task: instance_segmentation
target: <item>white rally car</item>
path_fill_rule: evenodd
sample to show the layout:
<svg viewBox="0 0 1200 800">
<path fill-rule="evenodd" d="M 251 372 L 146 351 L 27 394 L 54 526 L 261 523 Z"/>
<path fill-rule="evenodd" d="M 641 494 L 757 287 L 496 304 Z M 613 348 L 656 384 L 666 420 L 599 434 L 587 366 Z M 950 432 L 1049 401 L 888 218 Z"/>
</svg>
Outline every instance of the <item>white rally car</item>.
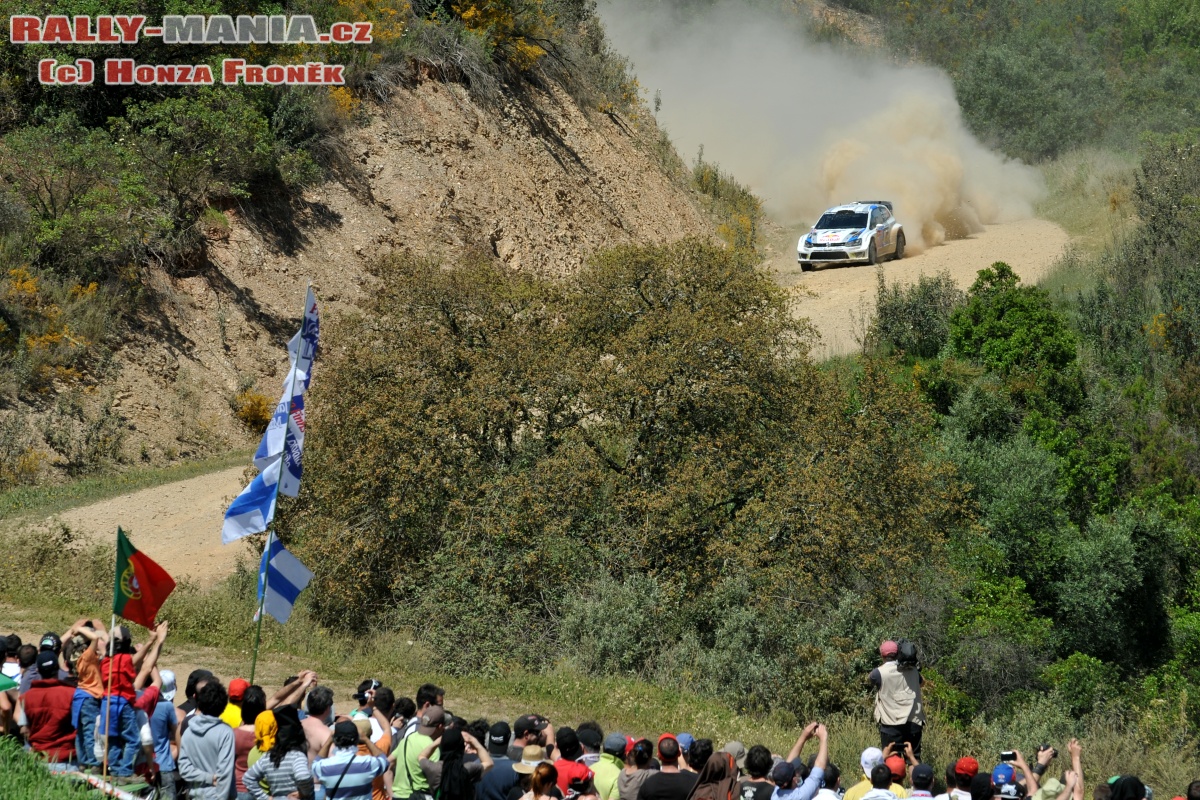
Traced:
<svg viewBox="0 0 1200 800">
<path fill-rule="evenodd" d="M 804 270 L 817 263 L 848 262 L 876 264 L 880 258 L 889 255 L 896 259 L 904 257 L 905 237 L 902 227 L 894 218 L 891 203 L 887 201 L 860 201 L 827 209 L 811 231 L 798 241 L 798 261 Z"/>
</svg>

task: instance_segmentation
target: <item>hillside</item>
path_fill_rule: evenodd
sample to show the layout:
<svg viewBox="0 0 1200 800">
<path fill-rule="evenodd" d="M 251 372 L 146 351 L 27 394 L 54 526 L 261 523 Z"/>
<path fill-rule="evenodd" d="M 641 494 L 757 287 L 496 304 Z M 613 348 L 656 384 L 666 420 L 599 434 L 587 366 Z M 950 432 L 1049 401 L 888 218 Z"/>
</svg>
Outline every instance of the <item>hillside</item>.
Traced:
<svg viewBox="0 0 1200 800">
<path fill-rule="evenodd" d="M 235 397 L 244 390 L 274 398 L 285 361 L 282 343 L 291 333 L 307 280 L 314 283 L 328 315 L 351 308 L 373 289 L 366 265 L 392 253 L 451 258 L 480 253 L 513 269 L 546 274 L 572 273 L 593 253 L 614 245 L 713 235 L 716 226 L 683 176 L 665 171 L 654 154 L 668 152 L 651 118 L 633 121 L 615 113 L 586 112 L 556 84 L 507 94 L 499 107 L 483 106 L 460 84 L 423 79 L 378 103 L 364 103 L 359 113 L 366 123 L 345 130 L 336 145 L 353 158 L 343 174 L 308 188 L 293 201 L 265 196 L 219 203 L 222 213 L 205 218 L 206 261 L 183 271 L 170 271 L 147 264 L 143 285 L 151 298 L 112 352 L 112 367 L 91 391 L 92 398 L 110 397 L 124 435 L 117 455 L 128 461 L 162 463 L 248 445 L 255 435 L 235 416 Z M 43 399 L 9 404 L 8 414 L 19 411 L 31 433 L 45 425 L 55 406 Z M 44 440 L 34 437 L 23 449 L 48 452 Z"/>
</svg>

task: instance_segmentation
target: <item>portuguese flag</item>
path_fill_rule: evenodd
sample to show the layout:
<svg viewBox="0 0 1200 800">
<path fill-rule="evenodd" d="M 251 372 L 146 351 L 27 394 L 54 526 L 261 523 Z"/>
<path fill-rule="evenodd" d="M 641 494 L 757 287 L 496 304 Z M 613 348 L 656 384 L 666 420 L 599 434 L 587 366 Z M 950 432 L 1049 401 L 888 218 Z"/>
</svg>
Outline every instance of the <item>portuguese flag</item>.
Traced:
<svg viewBox="0 0 1200 800">
<path fill-rule="evenodd" d="M 118 528 L 117 552 L 113 612 L 117 615 L 148 628 L 153 628 L 156 615 L 166 599 L 176 586 L 174 579 L 156 563 L 138 550 L 130 543 L 122 529 Z"/>
</svg>

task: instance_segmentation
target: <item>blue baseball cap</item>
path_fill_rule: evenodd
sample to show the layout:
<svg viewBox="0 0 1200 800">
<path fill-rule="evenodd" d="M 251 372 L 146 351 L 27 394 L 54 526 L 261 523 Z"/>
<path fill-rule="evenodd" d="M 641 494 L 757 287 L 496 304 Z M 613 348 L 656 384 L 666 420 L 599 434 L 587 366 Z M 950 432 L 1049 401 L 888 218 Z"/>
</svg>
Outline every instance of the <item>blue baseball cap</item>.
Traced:
<svg viewBox="0 0 1200 800">
<path fill-rule="evenodd" d="M 682 751 L 689 752 L 695 742 L 693 735 L 689 733 L 681 733 L 676 736 L 676 739 L 679 744 Z"/>
<path fill-rule="evenodd" d="M 1000 786 L 1013 783 L 1015 782 L 1015 768 L 1009 764 L 1001 764 L 996 766 L 992 773 L 992 783 L 996 786 Z"/>
</svg>

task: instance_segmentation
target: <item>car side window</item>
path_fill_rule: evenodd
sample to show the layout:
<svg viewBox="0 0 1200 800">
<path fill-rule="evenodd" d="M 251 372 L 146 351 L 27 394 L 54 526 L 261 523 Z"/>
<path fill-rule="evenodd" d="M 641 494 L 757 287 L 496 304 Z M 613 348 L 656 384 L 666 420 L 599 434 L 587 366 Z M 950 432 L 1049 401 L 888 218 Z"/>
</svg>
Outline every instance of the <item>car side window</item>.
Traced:
<svg viewBox="0 0 1200 800">
<path fill-rule="evenodd" d="M 872 210 L 870 213 L 869 224 L 869 228 L 873 229 L 877 227 L 880 221 L 879 214 L 878 210 Z"/>
</svg>

